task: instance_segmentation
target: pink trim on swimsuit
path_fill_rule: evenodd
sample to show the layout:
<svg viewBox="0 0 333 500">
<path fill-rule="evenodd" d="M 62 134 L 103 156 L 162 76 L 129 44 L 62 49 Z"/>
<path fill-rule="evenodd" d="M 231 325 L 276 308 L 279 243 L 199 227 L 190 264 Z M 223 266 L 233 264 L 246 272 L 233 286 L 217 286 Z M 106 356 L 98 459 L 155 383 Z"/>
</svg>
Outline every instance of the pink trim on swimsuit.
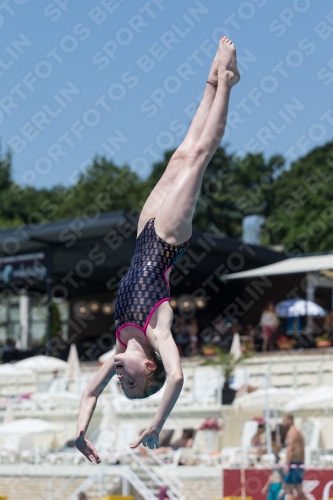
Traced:
<svg viewBox="0 0 333 500">
<path fill-rule="evenodd" d="M 169 297 L 165 297 L 164 299 L 158 301 L 154 306 L 150 312 L 147 319 L 144 327 L 143 328 L 135 323 L 125 323 L 119 327 L 116 333 L 116 336 L 120 343 L 125 347 L 127 347 L 127 344 L 126 344 L 121 340 L 120 335 L 121 330 L 127 326 L 134 326 L 143 332 L 145 337 L 147 338 L 146 331 L 148 327 L 150 319 L 156 310 L 162 303 L 163 302 L 170 301 Z M 168 266 L 164 272 L 164 277 L 165 281 L 168 286 L 168 287 L 170 291 L 170 286 L 169 281 L 166 276 L 167 272 L 172 268 L 172 266 Z"/>
<path fill-rule="evenodd" d="M 127 326 L 134 326 L 144 332 L 143 333 L 147 339 L 146 330 L 147 328 L 150 320 L 152 316 L 155 311 L 162 303 L 166 301 L 170 301 L 170 298 L 165 298 L 156 303 L 155 305 L 150 312 L 143 329 L 138 325 L 134 323 L 125 323 L 119 327 L 119 328 L 116 333 L 116 337 L 119 341 L 124 347 L 127 347 L 127 343 L 126 345 L 120 338 L 120 334 L 121 330 Z"/>
<path fill-rule="evenodd" d="M 143 229 L 137 237 L 133 257 L 130 268 L 119 284 L 115 310 L 116 337 L 125 348 L 126 344 L 120 339 L 122 329 L 126 326 L 133 326 L 138 328 L 146 335 L 146 330 L 152 315 L 159 305 L 165 301 L 170 301 L 170 284 L 167 275 L 170 270 L 187 249 L 191 238 L 185 242 L 179 245 L 173 245 L 163 240 L 157 233 L 155 229 L 155 217 L 152 217 L 145 225 Z M 152 279 L 151 283 L 147 280 L 150 275 Z M 147 311 L 152 308 L 147 318 Z M 131 310 L 134 303 L 137 306 Z M 142 300 L 143 297 L 147 297 L 147 300 Z M 149 267 L 144 269 L 144 265 Z M 143 274 L 143 270 L 148 271 Z M 151 298 L 154 294 L 155 298 Z"/>
<path fill-rule="evenodd" d="M 138 325 L 134 323 L 125 323 L 119 327 L 116 333 L 116 337 L 119 341 L 124 347 L 127 347 L 127 343 L 126 345 L 120 338 L 120 333 L 123 328 L 127 326 L 134 326 L 140 329 L 144 334 L 147 339 L 146 332 L 146 330 L 149 324 L 149 322 L 152 316 L 155 311 L 162 303 L 166 301 L 170 301 L 170 298 L 164 298 L 159 301 L 155 305 L 150 312 L 143 328 Z M 170 285 L 166 275 L 169 269 L 170 269 L 174 266 L 170 265 L 164 272 L 164 278 L 168 287 L 169 291 L 170 289 Z"/>
<path fill-rule="evenodd" d="M 170 286 L 169 281 L 166 276 L 166 275 L 169 270 L 170 269 L 174 266 L 171 265 L 169 266 L 168 266 L 164 272 L 164 278 L 168 287 L 168 288 L 170 292 Z"/>
</svg>

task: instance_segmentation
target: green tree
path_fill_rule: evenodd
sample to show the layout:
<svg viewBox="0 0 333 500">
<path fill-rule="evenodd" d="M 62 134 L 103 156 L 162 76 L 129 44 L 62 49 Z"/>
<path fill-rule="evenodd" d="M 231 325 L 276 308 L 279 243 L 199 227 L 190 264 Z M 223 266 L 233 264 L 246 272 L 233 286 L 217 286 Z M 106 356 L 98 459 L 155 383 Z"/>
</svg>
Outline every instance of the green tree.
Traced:
<svg viewBox="0 0 333 500">
<path fill-rule="evenodd" d="M 251 357 L 253 355 L 250 353 L 242 354 L 237 360 L 232 353 L 226 351 L 220 347 L 214 346 L 214 350 L 216 351 L 216 355 L 212 358 L 207 358 L 202 361 L 201 365 L 206 365 L 221 366 L 222 372 L 224 379 L 224 386 L 225 388 L 229 387 L 229 379 L 234 373 L 236 366 L 240 364 L 245 360 Z"/>
<path fill-rule="evenodd" d="M 295 162 L 277 178 L 274 188 L 274 195 L 270 205 L 269 216 L 265 224 L 266 234 L 265 243 L 276 244 L 283 243 L 289 252 L 302 253 L 325 251 L 331 251 L 333 247 L 333 192 L 332 188 L 333 174 L 333 141 L 323 146 L 316 148 Z"/>
<path fill-rule="evenodd" d="M 106 212 L 120 209 L 129 211 L 134 208 L 140 211 L 143 201 L 141 188 L 143 184 L 136 173 L 132 172 L 127 166 L 119 167 L 112 162 L 104 158 L 96 157 L 86 171 L 81 174 L 77 182 L 69 188 L 60 185 L 50 189 L 37 189 L 31 186 L 21 187 L 13 182 L 11 176 L 12 167 L 10 155 L 0 156 L 0 227 L 2 228 L 18 226 L 24 224 L 39 226 L 49 221 L 80 216 L 85 213 L 91 214 L 97 211 Z"/>
<path fill-rule="evenodd" d="M 333 175 L 333 141 L 313 150 L 286 169 L 284 158 L 278 154 L 267 159 L 261 154 L 248 154 L 241 158 L 234 154 L 229 154 L 224 147 L 218 148 L 205 173 L 201 192 L 194 219 L 194 226 L 207 230 L 218 231 L 227 236 L 241 237 L 242 221 L 246 215 L 259 214 L 266 216 L 263 244 L 284 244 L 290 252 L 313 252 L 333 249 L 333 194 L 330 186 Z M 11 157 L 8 153 L 3 155 L 0 148 L 0 228 L 9 227 L 27 223 L 39 225 L 49 221 L 80 216 L 86 213 L 105 212 L 122 209 L 139 211 L 152 190 L 163 174 L 174 151 L 166 151 L 162 160 L 154 164 L 148 179 L 143 180 L 127 166 L 120 167 L 104 157 L 95 157 L 87 170 L 80 175 L 76 183 L 69 187 L 60 185 L 50 189 L 37 189 L 32 186 L 23 187 L 13 182 Z"/>
<path fill-rule="evenodd" d="M 276 179 L 284 165 L 284 159 L 277 155 L 265 160 L 262 154 L 249 154 L 242 158 L 227 153 L 224 147 L 219 147 L 209 164 L 204 175 L 201 192 L 194 218 L 194 226 L 208 230 L 214 230 L 213 226 L 226 235 L 240 238 L 242 230 L 242 221 L 245 215 L 256 214 L 267 215 L 270 211 L 270 201 L 273 195 L 273 189 Z M 154 164 L 152 171 L 145 184 L 143 191 L 147 196 L 151 191 L 165 170 L 174 151 L 166 151 L 163 161 Z"/>
<path fill-rule="evenodd" d="M 51 307 L 51 315 L 52 321 L 51 334 L 51 338 L 53 338 L 57 336 L 61 336 L 62 331 L 62 327 L 60 314 L 58 305 L 54 302 L 52 300 Z M 45 333 L 42 340 L 42 345 L 46 346 L 47 336 L 47 325 L 46 328 Z"/>
<path fill-rule="evenodd" d="M 140 203 L 141 199 L 140 188 L 141 181 L 136 173 L 132 172 L 128 166 L 118 167 L 113 162 L 102 157 L 95 157 L 92 163 L 85 172 L 81 174 L 76 184 L 69 188 L 65 188 L 61 186 L 56 187 L 53 191 L 55 198 L 55 202 L 58 208 L 57 214 L 57 218 L 81 216 L 84 212 L 92 213 L 96 208 L 101 212 L 105 212 L 117 210 L 130 210 L 137 207 L 140 208 Z"/>
<path fill-rule="evenodd" d="M 1 144 L 0 146 L 0 195 L 4 191 L 10 186 L 11 182 L 11 157 L 9 153 L 7 153 L 4 157 L 1 150 Z"/>
<path fill-rule="evenodd" d="M 10 154 L 2 155 L 0 149 L 0 227 L 13 227 L 31 222 L 36 224 L 42 223 L 44 218 L 48 219 L 41 208 L 45 202 L 50 200 L 51 194 L 50 190 L 44 189 L 38 190 L 33 187 L 22 187 L 13 182 L 12 177 L 12 163 Z"/>
<path fill-rule="evenodd" d="M 14 201 L 11 190 L 13 185 L 12 178 L 12 167 L 11 156 L 9 152 L 3 156 L 0 146 L 0 227 L 7 227 L 19 225 L 22 221 L 18 213 L 17 212 L 15 204 L 13 205 Z"/>
</svg>

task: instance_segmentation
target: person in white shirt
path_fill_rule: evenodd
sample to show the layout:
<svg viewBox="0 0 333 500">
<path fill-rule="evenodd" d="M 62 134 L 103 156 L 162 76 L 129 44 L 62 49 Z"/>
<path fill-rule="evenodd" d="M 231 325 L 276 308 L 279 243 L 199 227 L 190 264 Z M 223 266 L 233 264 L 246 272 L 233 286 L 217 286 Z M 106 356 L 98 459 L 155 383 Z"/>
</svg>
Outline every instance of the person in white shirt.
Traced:
<svg viewBox="0 0 333 500">
<path fill-rule="evenodd" d="M 275 311 L 275 306 L 273 301 L 269 301 L 262 313 L 260 320 L 260 324 L 262 329 L 263 343 L 262 347 L 262 351 L 269 351 L 273 350 L 274 338 L 274 334 L 278 331 L 279 323 L 279 319 Z"/>
</svg>

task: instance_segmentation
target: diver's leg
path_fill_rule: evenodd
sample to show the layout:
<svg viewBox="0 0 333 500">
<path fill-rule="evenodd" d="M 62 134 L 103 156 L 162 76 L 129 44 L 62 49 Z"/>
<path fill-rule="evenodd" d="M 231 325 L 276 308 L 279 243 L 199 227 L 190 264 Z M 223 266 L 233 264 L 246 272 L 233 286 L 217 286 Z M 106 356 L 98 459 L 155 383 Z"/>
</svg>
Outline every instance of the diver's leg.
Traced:
<svg viewBox="0 0 333 500">
<path fill-rule="evenodd" d="M 171 158 L 164 173 L 145 202 L 140 215 L 138 226 L 138 236 L 148 220 L 156 216 L 159 209 L 170 191 L 188 153 L 199 138 L 202 132 L 213 103 L 216 93 L 216 88 L 207 82 L 203 97 L 184 140 L 174 153 Z M 212 64 L 207 81 L 217 84 L 218 72 L 219 50 L 218 50 Z"/>
<path fill-rule="evenodd" d="M 176 245 L 185 242 L 192 234 L 192 220 L 201 187 L 203 176 L 206 168 L 222 139 L 226 124 L 230 92 L 233 85 L 237 83 L 240 77 L 237 67 L 236 56 L 236 49 L 230 40 L 225 37 L 220 42 L 219 52 L 218 85 L 214 101 L 200 136 L 193 146 L 184 153 L 181 167 L 171 189 L 165 198 L 159 210 L 156 215 L 155 228 L 158 235 L 169 243 Z"/>
</svg>

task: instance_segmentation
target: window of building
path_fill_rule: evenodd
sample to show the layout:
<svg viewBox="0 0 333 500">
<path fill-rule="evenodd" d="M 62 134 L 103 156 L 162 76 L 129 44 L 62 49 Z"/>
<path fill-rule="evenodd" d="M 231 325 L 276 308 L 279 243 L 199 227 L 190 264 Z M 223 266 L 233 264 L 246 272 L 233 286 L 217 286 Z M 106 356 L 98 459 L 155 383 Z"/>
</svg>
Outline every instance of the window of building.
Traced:
<svg viewBox="0 0 333 500">
<path fill-rule="evenodd" d="M 29 327 L 29 347 L 38 346 L 44 341 L 47 329 L 47 304 L 45 295 L 36 294 L 34 295 L 29 295 L 29 314 L 27 319 Z M 20 311 L 20 300 L 18 296 L 8 297 L 5 302 L 0 302 L 0 344 L 3 344 L 9 337 L 15 341 L 20 340 L 21 336 Z M 55 302 L 58 309 L 60 318 L 62 335 L 64 339 L 68 339 L 69 304 L 65 301 L 59 302 L 56 298 Z"/>
<path fill-rule="evenodd" d="M 0 342 L 3 343 L 6 339 L 10 338 L 14 340 L 18 339 L 20 335 L 20 328 L 19 305 L 19 297 L 13 296 L 0 303 Z"/>
</svg>

